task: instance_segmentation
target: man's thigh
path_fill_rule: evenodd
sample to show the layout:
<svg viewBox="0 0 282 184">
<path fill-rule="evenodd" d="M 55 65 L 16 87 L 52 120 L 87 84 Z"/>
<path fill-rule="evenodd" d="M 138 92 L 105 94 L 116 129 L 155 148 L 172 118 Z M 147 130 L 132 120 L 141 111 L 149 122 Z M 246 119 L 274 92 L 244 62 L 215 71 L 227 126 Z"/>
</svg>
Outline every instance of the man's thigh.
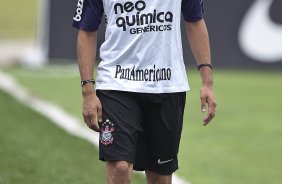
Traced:
<svg viewBox="0 0 282 184">
<path fill-rule="evenodd" d="M 103 121 L 100 125 L 100 141 L 99 146 L 100 160 L 107 161 L 126 161 L 134 164 L 136 148 L 137 140 L 138 136 L 142 130 L 141 121 L 142 110 L 133 95 L 129 92 L 116 91 L 110 90 L 97 90 L 97 95 L 101 101 L 103 112 L 102 117 Z"/>
<path fill-rule="evenodd" d="M 178 169 L 178 159 L 177 157 L 183 122 L 183 117 L 185 105 L 186 95 L 185 91 L 180 93 L 176 93 L 149 95 L 147 99 L 144 99 L 144 101 L 148 100 L 149 102 L 144 103 L 148 105 L 144 108 L 145 112 L 142 121 L 143 127 L 143 131 L 141 136 L 138 140 L 137 153 L 135 165 L 135 169 L 140 170 L 148 170 L 158 174 L 165 175 L 169 175 Z"/>
</svg>

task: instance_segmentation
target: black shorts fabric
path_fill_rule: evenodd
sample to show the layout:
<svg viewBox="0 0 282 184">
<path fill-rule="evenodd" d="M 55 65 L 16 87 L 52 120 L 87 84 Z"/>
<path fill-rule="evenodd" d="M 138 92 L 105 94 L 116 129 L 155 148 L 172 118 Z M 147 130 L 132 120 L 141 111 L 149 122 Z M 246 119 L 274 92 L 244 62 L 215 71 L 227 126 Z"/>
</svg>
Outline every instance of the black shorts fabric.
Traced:
<svg viewBox="0 0 282 184">
<path fill-rule="evenodd" d="M 97 90 L 97 95 L 101 102 L 103 109 L 103 121 L 100 125 L 100 143 L 99 148 L 100 160 L 107 161 L 127 161 L 134 164 L 134 170 L 142 171 L 147 170 L 163 175 L 169 175 L 178 169 L 178 161 L 177 157 L 183 122 L 184 107 L 185 107 L 186 92 L 153 94 L 147 93 L 141 93 L 107 90 Z"/>
</svg>

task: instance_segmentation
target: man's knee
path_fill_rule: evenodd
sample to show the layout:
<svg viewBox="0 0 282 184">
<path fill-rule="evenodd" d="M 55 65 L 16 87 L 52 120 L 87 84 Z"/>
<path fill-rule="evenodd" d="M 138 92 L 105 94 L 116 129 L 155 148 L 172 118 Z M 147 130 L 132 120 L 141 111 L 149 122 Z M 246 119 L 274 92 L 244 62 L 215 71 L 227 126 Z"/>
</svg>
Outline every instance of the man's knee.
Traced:
<svg viewBox="0 0 282 184">
<path fill-rule="evenodd" d="M 107 164 L 110 168 L 108 169 L 111 169 L 113 175 L 117 176 L 126 175 L 130 174 L 132 169 L 132 164 L 129 163 L 125 161 L 108 161 Z"/>
<path fill-rule="evenodd" d="M 172 175 L 160 175 L 156 173 L 150 171 L 146 171 L 146 175 L 147 181 L 148 184 L 171 184 L 172 182 Z"/>
</svg>

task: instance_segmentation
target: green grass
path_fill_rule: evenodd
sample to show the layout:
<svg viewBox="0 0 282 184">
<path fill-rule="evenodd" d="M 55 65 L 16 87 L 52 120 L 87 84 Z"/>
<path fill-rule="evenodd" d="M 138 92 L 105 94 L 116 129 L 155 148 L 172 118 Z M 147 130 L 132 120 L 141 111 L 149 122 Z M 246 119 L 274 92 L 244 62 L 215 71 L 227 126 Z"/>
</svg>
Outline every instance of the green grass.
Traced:
<svg viewBox="0 0 282 184">
<path fill-rule="evenodd" d="M 206 127 L 202 127 L 202 121 L 203 115 L 200 111 L 199 91 L 200 85 L 199 74 L 195 71 L 189 71 L 190 84 L 192 89 L 187 95 L 185 119 L 179 156 L 180 160 L 180 168 L 178 174 L 195 184 L 277 184 L 282 181 L 281 169 L 282 161 L 280 154 L 282 150 L 281 142 L 282 136 L 281 132 L 282 130 L 280 110 L 282 100 L 280 96 L 282 93 L 282 73 L 274 72 L 244 71 L 214 71 L 215 85 L 215 89 L 218 105 L 216 117 L 212 123 Z M 36 95 L 42 98 L 55 102 L 77 117 L 81 117 L 81 99 L 79 81 L 78 70 L 66 67 L 49 67 L 36 71 L 18 68 L 5 70 L 15 76 L 21 84 L 27 87 Z M 50 77 L 50 74 L 57 74 L 63 72 L 63 77 Z"/>
<path fill-rule="evenodd" d="M 60 184 L 82 184 L 105 183 L 104 164 L 98 160 L 98 150 L 91 144 L 68 134 L 37 113 L 22 105 L 7 95 L 0 91 L 0 113 L 1 111 L 0 121 L 0 184 L 49 184 L 53 183 Z M 140 183 L 144 183 L 144 177 L 135 174 L 134 178 L 135 184 Z"/>
<path fill-rule="evenodd" d="M 199 111 L 199 107 L 198 92 L 200 81 L 195 79 L 197 74 L 193 73 L 191 82 L 192 86 L 195 90 L 188 94 L 186 113 L 186 124 L 182 140 L 182 148 L 180 154 L 181 165 L 186 169 L 179 170 L 181 175 L 186 175 L 193 183 L 200 184 L 204 183 L 215 184 L 231 184 L 235 183 L 246 184 L 281 183 L 282 177 L 280 173 L 282 161 L 279 154 L 282 150 L 281 143 L 282 134 L 281 133 L 282 129 L 280 113 L 282 99 L 279 97 L 282 93 L 282 73 L 258 72 L 222 71 L 215 71 L 215 89 L 217 97 L 218 105 L 216 118 L 209 127 L 201 127 L 199 120 L 203 117 Z"/>
<path fill-rule="evenodd" d="M 13 0 L 11 1 L 7 0 L 3 0 L 2 2 L 1 0 L 0 13 L 0 23 L 1 21 L 0 30 L 0 39 L 10 39 L 27 38 L 34 37 L 36 28 L 37 6 L 37 0 Z"/>
</svg>

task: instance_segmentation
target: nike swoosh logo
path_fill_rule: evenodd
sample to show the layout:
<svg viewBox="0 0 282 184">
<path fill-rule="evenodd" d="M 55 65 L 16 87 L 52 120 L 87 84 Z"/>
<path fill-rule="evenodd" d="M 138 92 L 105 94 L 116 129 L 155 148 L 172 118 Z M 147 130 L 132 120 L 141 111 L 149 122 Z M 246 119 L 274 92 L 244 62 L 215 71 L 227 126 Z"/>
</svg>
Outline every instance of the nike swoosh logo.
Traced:
<svg viewBox="0 0 282 184">
<path fill-rule="evenodd" d="M 256 0 L 245 16 L 240 28 L 239 33 L 239 44 L 241 48 L 244 52 L 247 55 L 251 58 L 264 63 L 271 63 L 278 62 L 282 61 L 282 25 L 277 24 L 271 20 L 270 15 L 271 4 L 272 4 L 274 0 Z"/>
<path fill-rule="evenodd" d="M 157 163 L 159 164 L 163 164 L 173 161 L 174 159 L 167 160 L 165 161 L 161 161 L 161 159 L 158 159 Z"/>
</svg>

